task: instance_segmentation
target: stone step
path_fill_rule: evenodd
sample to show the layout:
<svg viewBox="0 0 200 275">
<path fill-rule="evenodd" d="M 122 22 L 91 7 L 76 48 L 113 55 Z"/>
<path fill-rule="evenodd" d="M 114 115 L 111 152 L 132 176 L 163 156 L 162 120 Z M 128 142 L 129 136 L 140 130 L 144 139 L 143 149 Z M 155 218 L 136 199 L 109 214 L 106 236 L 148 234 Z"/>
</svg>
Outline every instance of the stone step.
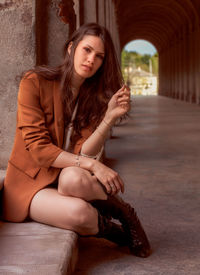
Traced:
<svg viewBox="0 0 200 275">
<path fill-rule="evenodd" d="M 78 238 L 77 234 L 69 230 L 62 229 L 38 223 L 32 221 L 20 223 L 15 223 L 0 221 L 0 244 L 1 249 L 0 258 L 0 274 L 4 275 L 23 274 L 27 274 L 36 275 L 40 274 L 57 275 L 72 274 L 74 271 L 78 256 Z M 5 174 L 5 170 L 0 170 L 0 191 L 3 186 L 3 181 Z"/>
</svg>

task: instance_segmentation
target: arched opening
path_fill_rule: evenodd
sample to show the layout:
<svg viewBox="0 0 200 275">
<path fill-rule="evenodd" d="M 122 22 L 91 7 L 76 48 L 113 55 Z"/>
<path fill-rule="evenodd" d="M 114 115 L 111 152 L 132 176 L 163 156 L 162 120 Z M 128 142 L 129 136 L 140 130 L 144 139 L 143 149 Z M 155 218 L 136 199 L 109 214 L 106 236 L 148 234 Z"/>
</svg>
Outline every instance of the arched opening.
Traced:
<svg viewBox="0 0 200 275">
<path fill-rule="evenodd" d="M 156 49 L 153 44 L 145 40 L 141 40 L 137 39 L 130 42 L 126 44 L 122 51 L 121 56 L 121 64 L 123 76 L 126 84 L 130 87 L 132 95 L 158 95 L 158 53 Z"/>
</svg>

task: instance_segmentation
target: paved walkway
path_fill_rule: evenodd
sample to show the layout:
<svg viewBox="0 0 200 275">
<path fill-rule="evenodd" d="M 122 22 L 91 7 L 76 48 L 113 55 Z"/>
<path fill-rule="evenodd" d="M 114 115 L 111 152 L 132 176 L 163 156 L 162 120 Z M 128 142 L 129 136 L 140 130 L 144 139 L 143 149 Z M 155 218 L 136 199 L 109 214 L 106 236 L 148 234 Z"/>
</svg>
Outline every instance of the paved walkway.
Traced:
<svg viewBox="0 0 200 275">
<path fill-rule="evenodd" d="M 91 238 L 80 238 L 79 259 L 75 275 L 177 275 L 195 275 L 200 274 L 200 179 L 200 106 L 193 105 L 164 97 L 150 97 L 135 97 L 130 120 L 114 130 L 114 138 L 107 143 L 107 157 L 112 167 L 119 171 L 126 184 L 126 190 L 123 197 L 134 205 L 152 244 L 153 253 L 148 259 L 141 259 L 130 255 L 127 248 L 119 248 L 107 241 Z"/>
</svg>

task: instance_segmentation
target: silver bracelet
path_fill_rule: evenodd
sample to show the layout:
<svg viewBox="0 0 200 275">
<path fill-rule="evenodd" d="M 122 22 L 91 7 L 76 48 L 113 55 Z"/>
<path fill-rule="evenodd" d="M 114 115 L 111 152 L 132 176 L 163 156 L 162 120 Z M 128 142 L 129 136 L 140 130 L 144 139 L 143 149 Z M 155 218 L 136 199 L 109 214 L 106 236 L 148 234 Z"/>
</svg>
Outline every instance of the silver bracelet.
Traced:
<svg viewBox="0 0 200 275">
<path fill-rule="evenodd" d="M 80 167 L 80 161 L 79 157 L 81 156 L 77 155 L 76 155 L 75 159 L 76 158 L 75 166 Z"/>
<path fill-rule="evenodd" d="M 111 127 L 112 125 L 108 123 L 103 119 L 103 121 L 107 126 Z"/>
</svg>

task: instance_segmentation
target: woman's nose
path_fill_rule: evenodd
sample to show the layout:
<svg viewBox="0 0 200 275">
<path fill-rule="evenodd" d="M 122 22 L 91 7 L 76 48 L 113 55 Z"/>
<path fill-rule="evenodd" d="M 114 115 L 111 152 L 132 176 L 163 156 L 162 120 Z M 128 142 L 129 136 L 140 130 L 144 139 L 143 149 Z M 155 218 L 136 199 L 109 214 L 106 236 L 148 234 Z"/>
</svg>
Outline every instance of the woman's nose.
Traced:
<svg viewBox="0 0 200 275">
<path fill-rule="evenodd" d="M 95 63 L 94 62 L 95 56 L 91 54 L 91 55 L 88 56 L 88 62 L 91 64 Z"/>
</svg>

